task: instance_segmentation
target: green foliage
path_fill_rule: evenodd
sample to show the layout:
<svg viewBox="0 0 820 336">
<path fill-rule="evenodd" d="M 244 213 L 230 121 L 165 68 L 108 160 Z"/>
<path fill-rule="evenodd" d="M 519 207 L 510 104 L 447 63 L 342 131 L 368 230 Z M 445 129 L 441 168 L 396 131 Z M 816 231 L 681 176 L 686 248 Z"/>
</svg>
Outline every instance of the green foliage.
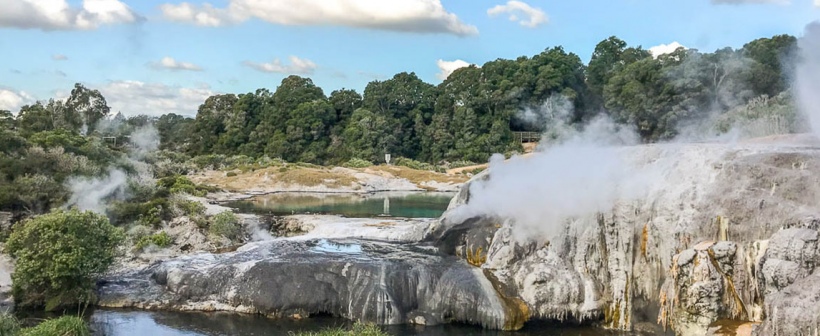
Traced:
<svg viewBox="0 0 820 336">
<path fill-rule="evenodd" d="M 332 328 L 317 332 L 310 332 L 290 333 L 291 335 L 300 336 L 388 336 L 389 334 L 381 330 L 378 326 L 371 324 L 356 323 L 350 329 L 340 328 Z"/>
<path fill-rule="evenodd" d="M 353 158 L 349 160 L 344 164 L 345 167 L 354 168 L 364 168 L 369 167 L 373 165 L 373 163 L 369 161 L 357 158 Z"/>
<path fill-rule="evenodd" d="M 162 248 L 168 247 L 173 243 L 173 239 L 164 231 L 156 234 L 141 237 L 135 244 L 135 249 L 140 250 L 144 250 L 147 246 L 153 245 Z"/>
<path fill-rule="evenodd" d="M 226 173 L 226 177 L 233 177 L 237 176 L 237 173 L 235 171 L 231 171 Z"/>
<path fill-rule="evenodd" d="M 433 165 L 415 160 L 403 157 L 399 157 L 394 160 L 394 164 L 398 166 L 402 166 L 418 170 L 422 170 L 437 171 L 437 167 Z"/>
<path fill-rule="evenodd" d="M 159 187 L 167 189 L 172 194 L 184 193 L 200 197 L 204 197 L 209 192 L 216 191 L 216 189 L 196 184 L 186 177 L 179 175 L 174 176 L 170 176 L 159 179 L 157 183 Z"/>
<path fill-rule="evenodd" d="M 754 137 L 802 132 L 807 131 L 806 127 L 802 124 L 790 94 L 785 92 L 772 98 L 764 95 L 751 100 L 745 105 L 736 107 L 721 116 L 717 122 L 717 130 L 721 133 L 726 133 L 733 130 L 738 131 L 741 135 Z"/>
<path fill-rule="evenodd" d="M 16 317 L 9 313 L 0 313 L 0 336 L 17 336 L 20 330 L 20 324 Z"/>
<path fill-rule="evenodd" d="M 50 319 L 43 322 L 34 327 L 26 328 L 21 330 L 18 336 L 89 336 L 91 333 L 88 327 L 82 318 L 74 316 L 64 316 L 54 319 Z"/>
<path fill-rule="evenodd" d="M 227 238 L 231 240 L 234 240 L 238 238 L 241 232 L 241 227 L 239 223 L 239 220 L 232 211 L 224 211 L 212 217 L 209 226 L 209 232 L 214 235 Z"/>
<path fill-rule="evenodd" d="M 185 200 L 177 200 L 174 204 L 182 210 L 183 215 L 187 216 L 191 216 L 200 215 L 204 214 L 206 210 L 205 206 L 201 203 L 197 201 Z"/>
<path fill-rule="evenodd" d="M 106 271 L 113 261 L 117 247 L 124 239 L 123 231 L 111 225 L 106 217 L 89 211 L 83 212 L 74 209 L 67 211 L 57 211 L 30 219 L 17 226 L 6 242 L 6 252 L 16 259 L 16 268 L 12 275 L 14 296 L 23 306 L 44 306 L 49 310 L 79 302 L 88 302 L 91 297 L 95 279 Z"/>
</svg>

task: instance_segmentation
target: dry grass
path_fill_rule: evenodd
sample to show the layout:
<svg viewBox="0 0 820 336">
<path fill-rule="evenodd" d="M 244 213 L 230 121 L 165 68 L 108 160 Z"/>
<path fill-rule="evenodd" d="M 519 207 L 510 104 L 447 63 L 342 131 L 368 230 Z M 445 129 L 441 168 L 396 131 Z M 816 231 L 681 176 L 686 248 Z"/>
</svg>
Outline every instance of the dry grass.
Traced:
<svg viewBox="0 0 820 336">
<path fill-rule="evenodd" d="M 464 174 L 451 175 L 424 170 L 418 170 L 401 166 L 374 166 L 362 169 L 334 169 L 315 166 L 290 165 L 286 166 L 275 166 L 243 172 L 239 170 L 230 171 L 231 175 L 224 171 L 205 171 L 188 177 L 195 183 L 214 186 L 231 191 L 241 191 L 289 186 L 301 186 L 308 187 L 325 186 L 329 188 L 345 188 L 358 189 L 359 178 L 354 175 L 360 172 L 390 178 L 403 178 L 423 189 L 436 190 L 420 184 L 429 182 L 448 183 L 458 184 L 466 182 L 469 178 Z"/>
<path fill-rule="evenodd" d="M 394 222 L 382 222 L 378 223 L 370 223 L 363 225 L 366 227 L 392 227 L 396 225 L 396 223 Z"/>
<path fill-rule="evenodd" d="M 372 171 L 386 173 L 394 177 L 403 178 L 408 180 L 413 183 L 418 185 L 422 183 L 432 181 L 442 183 L 462 183 L 468 180 L 467 176 L 451 175 L 424 170 L 417 170 L 401 166 L 391 166 L 381 165 L 365 169 L 364 172 Z"/>
<path fill-rule="evenodd" d="M 306 168 L 294 168 L 275 175 L 274 180 L 283 184 L 289 185 L 314 186 L 324 185 L 330 188 L 344 187 L 348 187 L 358 180 L 354 177 L 346 174 L 332 172 L 328 169 Z"/>
</svg>

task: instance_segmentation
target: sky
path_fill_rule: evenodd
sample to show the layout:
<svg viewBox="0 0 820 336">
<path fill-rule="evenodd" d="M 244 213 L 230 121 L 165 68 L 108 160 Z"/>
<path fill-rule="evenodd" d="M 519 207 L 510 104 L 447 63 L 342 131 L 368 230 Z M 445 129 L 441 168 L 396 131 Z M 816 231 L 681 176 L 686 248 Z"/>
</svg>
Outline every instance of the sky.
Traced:
<svg viewBox="0 0 820 336">
<path fill-rule="evenodd" d="M 398 72 L 414 72 L 422 79 L 436 85 L 458 67 L 488 62 L 496 59 L 535 55 L 547 48 L 560 45 L 587 63 L 596 44 L 614 34 L 633 46 L 642 46 L 659 54 L 679 46 L 709 51 L 728 46 L 738 48 L 753 39 L 781 34 L 801 36 L 806 25 L 820 18 L 820 0 L 586 0 L 580 1 L 532 0 L 515 1 L 493 0 L 214 0 L 210 2 L 165 0 L 0 0 L 0 108 L 17 112 L 21 106 L 39 100 L 67 98 L 75 82 L 101 91 L 114 111 L 128 115 L 173 113 L 194 116 L 199 105 L 210 95 L 222 93 L 246 93 L 261 88 L 275 89 L 282 79 L 291 74 L 309 77 L 329 95 L 334 89 L 349 88 L 361 92 L 370 81 L 388 79 Z"/>
</svg>

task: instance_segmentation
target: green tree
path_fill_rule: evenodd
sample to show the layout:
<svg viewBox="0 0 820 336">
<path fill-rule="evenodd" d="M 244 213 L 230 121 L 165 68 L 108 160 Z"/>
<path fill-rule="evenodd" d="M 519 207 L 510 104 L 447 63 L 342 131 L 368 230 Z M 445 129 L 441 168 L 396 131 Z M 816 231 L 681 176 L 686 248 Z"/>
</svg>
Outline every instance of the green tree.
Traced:
<svg viewBox="0 0 820 336">
<path fill-rule="evenodd" d="M 226 121 L 232 112 L 234 104 L 239 100 L 234 94 L 210 96 L 199 108 L 194 122 L 190 140 L 190 145 L 189 149 L 195 154 L 207 154 L 212 153 L 215 146 L 226 129 Z"/>
<path fill-rule="evenodd" d="M 22 107 L 18 115 L 18 122 L 21 129 L 25 134 L 29 134 L 44 131 L 54 130 L 54 122 L 52 113 L 48 110 L 39 102 L 32 105 L 26 105 Z"/>
<path fill-rule="evenodd" d="M 61 111 L 63 124 L 76 131 L 85 131 L 82 133 L 89 134 L 93 133 L 97 126 L 98 122 L 109 114 L 110 108 L 107 104 L 106 100 L 98 90 L 92 90 L 87 88 L 81 84 L 76 83 L 65 103 L 55 102 L 50 103 L 49 105 L 54 105 L 55 111 Z"/>
<path fill-rule="evenodd" d="M 67 211 L 57 211 L 27 220 L 14 230 L 7 241 L 6 250 L 16 261 L 15 271 L 12 275 L 14 298 L 24 306 L 43 306 L 48 310 L 91 300 L 96 278 L 103 274 L 114 261 L 116 249 L 124 239 L 123 231 L 111 225 L 106 217 L 89 211 L 83 212 L 74 209 Z"/>
<path fill-rule="evenodd" d="M 786 35 L 777 35 L 770 38 L 762 38 L 754 40 L 744 45 L 742 49 L 743 55 L 755 61 L 750 66 L 749 82 L 750 86 L 753 91 L 755 96 L 763 95 L 774 96 L 788 88 L 788 81 L 794 70 L 793 66 L 797 52 L 797 40 L 794 36 Z"/>
</svg>

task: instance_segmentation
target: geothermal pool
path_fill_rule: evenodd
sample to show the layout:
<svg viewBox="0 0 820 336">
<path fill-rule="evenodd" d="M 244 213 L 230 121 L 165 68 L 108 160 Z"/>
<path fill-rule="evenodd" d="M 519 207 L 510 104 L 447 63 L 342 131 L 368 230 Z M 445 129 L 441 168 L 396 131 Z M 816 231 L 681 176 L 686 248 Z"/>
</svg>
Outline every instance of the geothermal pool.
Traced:
<svg viewBox="0 0 820 336">
<path fill-rule="evenodd" d="M 380 216 L 414 218 L 438 218 L 445 210 L 455 193 L 433 192 L 381 192 L 365 194 L 331 194 L 309 193 L 280 193 L 257 196 L 247 199 L 225 203 L 226 206 L 236 209 L 239 213 L 271 214 L 275 215 L 314 214 L 339 215 L 354 218 L 378 217 Z"/>
<path fill-rule="evenodd" d="M 98 309 L 90 313 L 89 319 L 96 335 L 117 336 L 142 336 L 146 335 L 165 336 L 260 335 L 287 335 L 291 332 L 316 331 L 332 327 L 347 326 L 352 323 L 345 320 L 328 317 L 321 317 L 299 320 L 282 319 L 274 320 L 259 316 L 217 313 L 159 312 L 124 310 Z M 392 335 L 425 335 L 434 336 L 457 335 L 506 336 L 561 335 L 570 336 L 615 335 L 640 335 L 636 333 L 619 333 L 588 327 L 557 326 L 546 324 L 534 324 L 526 326 L 522 331 L 513 332 L 491 331 L 472 326 L 452 324 L 433 327 L 424 327 L 407 325 L 383 327 Z"/>
</svg>

